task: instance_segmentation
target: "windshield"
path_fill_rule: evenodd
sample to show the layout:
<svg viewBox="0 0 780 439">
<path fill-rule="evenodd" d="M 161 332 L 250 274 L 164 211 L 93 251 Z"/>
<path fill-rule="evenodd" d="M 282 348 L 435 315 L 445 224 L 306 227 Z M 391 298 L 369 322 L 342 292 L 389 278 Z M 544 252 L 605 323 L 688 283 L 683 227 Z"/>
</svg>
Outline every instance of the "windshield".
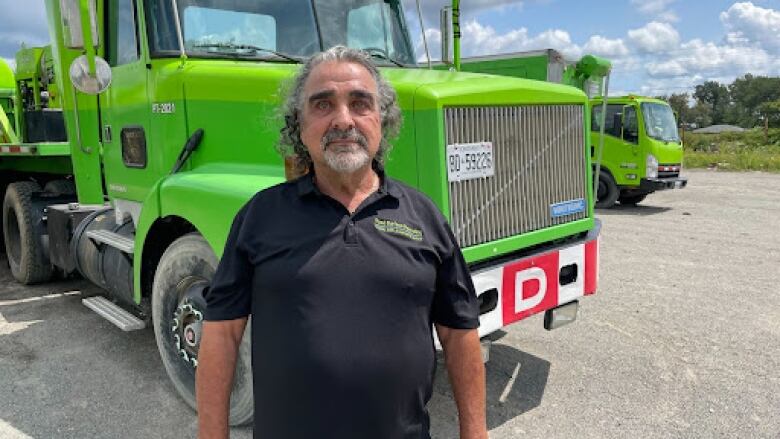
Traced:
<svg viewBox="0 0 780 439">
<path fill-rule="evenodd" d="M 672 110 L 668 105 L 659 103 L 642 103 L 641 106 L 644 117 L 645 127 L 648 136 L 663 141 L 668 141 L 679 142 L 679 137 L 674 114 Z"/>
<path fill-rule="evenodd" d="M 314 0 L 323 41 L 324 48 L 340 45 L 367 50 L 379 64 L 388 64 L 381 60 L 412 65 L 415 61 L 409 40 L 401 4 L 398 0 Z"/>
<path fill-rule="evenodd" d="M 287 0 L 283 2 L 276 0 L 177 0 L 185 51 L 189 57 L 206 57 L 255 58 L 277 60 L 303 59 L 323 49 L 339 44 L 368 51 L 379 65 L 415 64 L 400 0 Z M 180 53 L 172 0 L 152 0 L 147 3 L 148 31 L 152 56 L 176 56 Z"/>
</svg>

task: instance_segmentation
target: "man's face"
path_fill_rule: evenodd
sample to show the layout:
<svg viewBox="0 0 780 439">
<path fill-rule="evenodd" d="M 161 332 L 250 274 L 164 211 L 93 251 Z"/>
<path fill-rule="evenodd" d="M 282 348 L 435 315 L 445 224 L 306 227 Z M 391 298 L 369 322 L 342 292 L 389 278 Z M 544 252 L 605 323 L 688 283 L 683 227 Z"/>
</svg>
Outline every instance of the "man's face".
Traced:
<svg viewBox="0 0 780 439">
<path fill-rule="evenodd" d="M 306 147 L 316 167 L 325 166 L 337 172 L 348 173 L 354 172 L 369 164 L 378 151 L 381 139 L 381 115 L 379 109 L 377 85 L 369 71 L 359 64 L 340 61 L 331 61 L 320 64 L 314 68 L 304 86 L 301 125 L 301 140 Z"/>
</svg>

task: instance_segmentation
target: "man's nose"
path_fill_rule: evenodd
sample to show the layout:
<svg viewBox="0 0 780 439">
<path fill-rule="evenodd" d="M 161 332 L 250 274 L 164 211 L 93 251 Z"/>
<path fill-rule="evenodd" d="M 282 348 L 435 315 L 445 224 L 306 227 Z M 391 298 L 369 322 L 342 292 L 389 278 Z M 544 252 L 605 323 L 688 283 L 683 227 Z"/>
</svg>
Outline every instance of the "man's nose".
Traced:
<svg viewBox="0 0 780 439">
<path fill-rule="evenodd" d="M 343 131 L 349 130 L 354 127 L 354 121 L 348 105 L 344 104 L 336 107 L 331 124 L 333 128 L 336 128 Z"/>
</svg>

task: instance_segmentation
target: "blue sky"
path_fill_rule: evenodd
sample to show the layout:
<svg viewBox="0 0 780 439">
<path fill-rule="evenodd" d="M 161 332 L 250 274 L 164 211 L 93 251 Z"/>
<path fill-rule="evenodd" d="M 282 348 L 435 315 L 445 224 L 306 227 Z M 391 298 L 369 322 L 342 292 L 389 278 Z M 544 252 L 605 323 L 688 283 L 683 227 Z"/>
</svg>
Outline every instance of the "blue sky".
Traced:
<svg viewBox="0 0 780 439">
<path fill-rule="evenodd" d="M 694 86 L 708 80 L 728 83 L 745 74 L 780 76 L 780 0 L 723 1 L 718 0 L 606 0 L 585 2 L 573 0 L 461 0 L 461 23 L 464 56 L 471 56 L 553 48 L 561 52 L 571 61 L 589 53 L 603 56 L 613 61 L 610 94 L 636 93 L 654 95 L 693 91 Z M 437 10 L 448 0 L 423 0 L 423 6 L 429 43 L 436 57 L 440 40 Z M 404 0 L 408 16 L 417 16 L 414 0 Z M 419 41 L 419 26 L 413 26 L 414 37 Z"/>
<path fill-rule="evenodd" d="M 606 0 L 585 2 L 577 0 L 461 0 L 461 17 L 464 55 L 470 56 L 554 48 L 572 61 L 588 53 L 604 56 L 614 62 L 610 94 L 636 93 L 652 95 L 691 91 L 694 86 L 710 79 L 728 83 L 745 74 L 780 76 L 780 0 L 727 1 L 723 0 Z M 48 39 L 43 0 L 0 0 L 0 57 L 10 60 L 22 41 L 30 45 L 46 44 Z M 421 0 L 426 31 L 434 58 L 439 55 L 438 10 L 449 0 Z M 403 0 L 419 58 L 424 57 L 414 0 Z"/>
</svg>

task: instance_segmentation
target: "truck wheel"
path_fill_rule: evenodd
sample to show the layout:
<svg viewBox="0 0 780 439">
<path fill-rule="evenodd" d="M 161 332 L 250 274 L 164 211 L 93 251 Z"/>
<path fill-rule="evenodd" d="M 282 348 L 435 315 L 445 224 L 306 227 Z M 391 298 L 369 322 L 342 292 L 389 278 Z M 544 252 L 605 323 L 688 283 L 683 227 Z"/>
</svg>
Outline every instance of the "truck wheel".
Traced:
<svg viewBox="0 0 780 439">
<path fill-rule="evenodd" d="M 613 177 L 606 170 L 601 170 L 599 177 L 597 194 L 595 207 L 600 208 L 609 208 L 613 206 L 619 197 L 619 190 Z"/>
<path fill-rule="evenodd" d="M 49 193 L 57 195 L 76 195 L 76 188 L 74 182 L 70 180 L 60 179 L 56 180 L 52 180 L 46 183 L 42 191 Z"/>
<path fill-rule="evenodd" d="M 635 205 L 641 202 L 646 198 L 647 194 L 641 194 L 637 195 L 621 195 L 618 200 L 622 205 Z"/>
<path fill-rule="evenodd" d="M 36 183 L 28 181 L 10 183 L 4 195 L 3 208 L 3 234 L 7 256 L 12 275 L 19 282 L 26 285 L 44 282 L 52 277 L 54 270 L 44 249 L 38 224 L 41 215 L 33 211 L 32 193 L 40 191 L 40 186 Z"/>
<path fill-rule="evenodd" d="M 176 389 L 187 404 L 196 410 L 195 385 L 195 374 L 205 301 L 202 295 L 203 287 L 207 286 L 216 271 L 217 259 L 209 245 L 199 233 L 190 233 L 175 240 L 163 254 L 154 276 L 152 300 L 152 316 L 156 340 L 164 366 Z M 252 421 L 254 408 L 251 363 L 251 324 L 248 324 L 240 345 L 231 398 L 229 419 L 230 425 L 241 425 Z"/>
</svg>

